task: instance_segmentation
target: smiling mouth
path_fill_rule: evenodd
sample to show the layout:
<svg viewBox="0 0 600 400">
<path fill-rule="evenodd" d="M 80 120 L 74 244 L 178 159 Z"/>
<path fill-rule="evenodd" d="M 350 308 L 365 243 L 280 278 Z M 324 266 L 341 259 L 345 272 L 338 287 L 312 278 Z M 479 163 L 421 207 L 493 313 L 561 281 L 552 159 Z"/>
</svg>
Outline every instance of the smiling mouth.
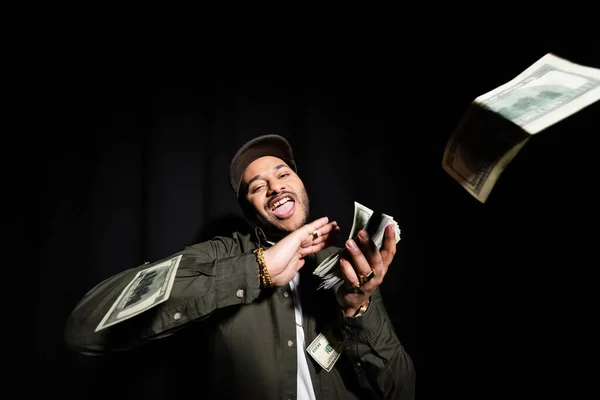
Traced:
<svg viewBox="0 0 600 400">
<path fill-rule="evenodd" d="M 270 209 L 273 214 L 279 218 L 286 218 L 292 215 L 294 206 L 294 201 L 291 196 L 284 196 L 279 200 L 275 202 L 271 205 Z"/>
</svg>

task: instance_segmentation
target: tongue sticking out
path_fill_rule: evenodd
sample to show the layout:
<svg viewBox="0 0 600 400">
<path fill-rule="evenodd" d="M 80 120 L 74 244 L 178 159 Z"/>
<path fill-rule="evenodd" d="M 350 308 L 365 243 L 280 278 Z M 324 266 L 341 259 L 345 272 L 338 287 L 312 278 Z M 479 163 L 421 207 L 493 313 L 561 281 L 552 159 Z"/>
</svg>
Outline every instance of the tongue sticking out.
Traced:
<svg viewBox="0 0 600 400">
<path fill-rule="evenodd" d="M 275 209 L 273 212 L 277 217 L 284 218 L 288 216 L 292 209 L 294 205 L 294 201 L 287 201 L 287 202 Z"/>
</svg>

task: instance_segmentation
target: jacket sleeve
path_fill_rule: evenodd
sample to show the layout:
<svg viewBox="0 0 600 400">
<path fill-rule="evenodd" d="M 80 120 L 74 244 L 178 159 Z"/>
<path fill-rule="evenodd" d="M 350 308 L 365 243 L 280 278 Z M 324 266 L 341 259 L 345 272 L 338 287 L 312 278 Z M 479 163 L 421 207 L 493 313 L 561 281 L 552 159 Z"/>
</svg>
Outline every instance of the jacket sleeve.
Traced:
<svg viewBox="0 0 600 400">
<path fill-rule="evenodd" d="M 345 344 L 345 349 L 355 368 L 361 386 L 371 391 L 376 399 L 413 400 L 415 396 L 415 372 L 412 360 L 400 342 L 395 332 L 382 300 L 381 294 L 378 288 L 371 296 L 371 302 L 366 312 L 360 317 L 341 317 L 342 330 Z"/>
<path fill-rule="evenodd" d="M 168 300 L 135 316 L 96 332 L 96 328 L 115 301 L 138 272 L 155 264 L 147 264 L 123 271 L 101 282 L 87 292 L 68 316 L 65 329 L 65 341 L 67 346 L 82 354 L 94 355 L 135 348 L 150 341 L 168 336 L 189 322 L 204 320 L 219 309 L 235 305 L 249 304 L 257 298 L 260 292 L 256 258 L 250 249 L 244 249 L 240 238 L 236 235 L 232 238 L 220 237 L 185 249 L 164 259 L 168 259 L 178 255 L 182 255 Z"/>
</svg>

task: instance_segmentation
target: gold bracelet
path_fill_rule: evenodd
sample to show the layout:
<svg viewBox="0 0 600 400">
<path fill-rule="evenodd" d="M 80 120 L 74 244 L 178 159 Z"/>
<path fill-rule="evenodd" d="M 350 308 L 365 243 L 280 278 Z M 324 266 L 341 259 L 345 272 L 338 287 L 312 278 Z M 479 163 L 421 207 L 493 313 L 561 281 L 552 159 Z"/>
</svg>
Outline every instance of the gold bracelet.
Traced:
<svg viewBox="0 0 600 400">
<path fill-rule="evenodd" d="M 274 286 L 273 284 L 264 259 L 264 249 L 262 247 L 252 250 L 256 257 L 257 262 L 259 267 L 259 284 L 264 288 L 269 288 Z"/>
<path fill-rule="evenodd" d="M 365 314 L 366 311 L 370 304 L 370 297 L 367 301 L 367 302 L 360 306 L 361 307 L 357 310 L 353 316 L 354 317 L 359 317 Z"/>
</svg>

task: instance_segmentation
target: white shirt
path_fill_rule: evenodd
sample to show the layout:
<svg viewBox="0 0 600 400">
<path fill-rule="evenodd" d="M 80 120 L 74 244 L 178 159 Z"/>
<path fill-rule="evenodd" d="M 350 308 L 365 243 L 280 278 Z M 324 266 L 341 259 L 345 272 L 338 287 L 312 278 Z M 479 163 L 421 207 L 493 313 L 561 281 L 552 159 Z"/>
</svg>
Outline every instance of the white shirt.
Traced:
<svg viewBox="0 0 600 400">
<path fill-rule="evenodd" d="M 297 400 L 316 400 L 307 362 L 306 353 L 304 350 L 306 346 L 303 327 L 303 315 L 297 288 L 298 288 L 300 281 L 300 274 L 298 271 L 293 280 L 289 283 L 291 290 L 295 308 L 297 354 L 297 371 Z"/>
<path fill-rule="evenodd" d="M 303 323 L 303 316 L 302 309 L 298 292 L 298 287 L 300 283 L 300 272 L 298 271 L 295 276 L 289 284 L 292 294 L 292 298 L 294 303 L 296 328 L 297 358 L 297 400 L 316 400 L 308 366 L 305 349 L 306 345 L 304 336 Z M 275 243 L 268 241 L 267 242 L 274 246 Z"/>
</svg>

